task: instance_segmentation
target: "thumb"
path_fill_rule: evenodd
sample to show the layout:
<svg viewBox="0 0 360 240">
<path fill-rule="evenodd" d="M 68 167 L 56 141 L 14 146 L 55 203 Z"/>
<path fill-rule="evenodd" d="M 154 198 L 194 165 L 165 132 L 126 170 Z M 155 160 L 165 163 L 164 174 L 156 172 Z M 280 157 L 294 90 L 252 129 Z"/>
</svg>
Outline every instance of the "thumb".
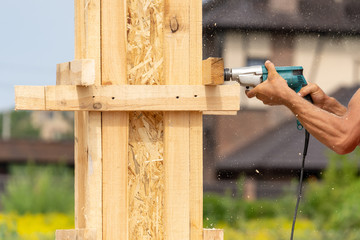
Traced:
<svg viewBox="0 0 360 240">
<path fill-rule="evenodd" d="M 245 92 L 248 98 L 252 98 L 256 96 L 256 93 L 255 89 L 251 89 L 253 90 L 246 90 Z"/>
<path fill-rule="evenodd" d="M 271 61 L 267 60 L 265 63 L 265 67 L 267 68 L 269 77 L 271 74 L 272 76 L 277 75 L 277 70 L 276 72 L 275 66 Z"/>
</svg>

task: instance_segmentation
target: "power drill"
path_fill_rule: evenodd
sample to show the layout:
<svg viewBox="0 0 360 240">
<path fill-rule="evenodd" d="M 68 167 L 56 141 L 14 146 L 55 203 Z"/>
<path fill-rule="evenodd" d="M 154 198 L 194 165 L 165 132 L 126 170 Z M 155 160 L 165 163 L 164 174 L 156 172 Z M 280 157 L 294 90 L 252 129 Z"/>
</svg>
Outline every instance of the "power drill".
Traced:
<svg viewBox="0 0 360 240">
<path fill-rule="evenodd" d="M 233 80 L 238 82 L 242 86 L 246 87 L 246 89 L 251 89 L 255 87 L 261 83 L 267 80 L 268 76 L 268 72 L 265 66 L 257 65 L 259 66 L 253 66 L 238 68 L 228 68 L 224 69 L 224 80 L 227 81 Z M 299 92 L 301 88 L 307 85 L 307 83 L 303 75 L 303 67 L 299 66 L 285 66 L 283 67 L 277 67 L 275 68 L 278 73 L 282 77 L 287 81 L 288 86 L 296 92 Z M 300 131 L 303 127 L 299 121 L 297 127 Z M 312 102 L 310 95 L 304 97 L 309 101 Z"/>
</svg>

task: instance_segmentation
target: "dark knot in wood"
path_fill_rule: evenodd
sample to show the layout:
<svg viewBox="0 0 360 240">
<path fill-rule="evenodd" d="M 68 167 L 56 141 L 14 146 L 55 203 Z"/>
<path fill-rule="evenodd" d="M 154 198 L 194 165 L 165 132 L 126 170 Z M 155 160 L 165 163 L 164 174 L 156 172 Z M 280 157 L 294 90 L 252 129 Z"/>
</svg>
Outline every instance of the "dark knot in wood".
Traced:
<svg viewBox="0 0 360 240">
<path fill-rule="evenodd" d="M 100 103 L 94 103 L 93 105 L 93 109 L 101 109 L 102 108 L 102 104 Z"/>
<path fill-rule="evenodd" d="M 172 18 L 171 18 L 170 22 L 170 26 L 172 33 L 174 33 L 179 29 L 179 25 L 177 20 L 175 16 Z"/>
</svg>

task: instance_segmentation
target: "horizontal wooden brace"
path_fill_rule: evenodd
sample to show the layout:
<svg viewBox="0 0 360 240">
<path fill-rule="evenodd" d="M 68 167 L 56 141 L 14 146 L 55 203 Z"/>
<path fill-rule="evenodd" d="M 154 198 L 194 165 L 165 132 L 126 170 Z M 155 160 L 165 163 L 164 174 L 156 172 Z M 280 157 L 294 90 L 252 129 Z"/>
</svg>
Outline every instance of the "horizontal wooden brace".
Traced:
<svg viewBox="0 0 360 240">
<path fill-rule="evenodd" d="M 168 111 L 233 111 L 238 111 L 240 107 L 240 89 L 239 84 L 235 83 L 230 85 L 209 86 L 197 85 L 112 85 L 92 86 L 86 87 L 66 85 L 58 86 L 15 86 L 16 110 L 40 110 L 63 111 Z"/>
</svg>

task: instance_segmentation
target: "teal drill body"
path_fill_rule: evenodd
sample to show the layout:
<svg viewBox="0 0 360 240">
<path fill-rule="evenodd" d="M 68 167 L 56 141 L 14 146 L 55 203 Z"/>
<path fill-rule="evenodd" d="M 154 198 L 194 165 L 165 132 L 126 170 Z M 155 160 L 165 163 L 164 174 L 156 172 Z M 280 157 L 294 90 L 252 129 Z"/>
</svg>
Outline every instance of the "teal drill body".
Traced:
<svg viewBox="0 0 360 240">
<path fill-rule="evenodd" d="M 288 86 L 296 92 L 299 92 L 301 88 L 307 85 L 307 83 L 303 75 L 303 67 L 299 66 L 286 66 L 284 67 L 276 67 L 276 70 L 279 74 L 281 76 L 287 81 Z M 268 72 L 265 66 L 263 64 L 262 68 L 263 76 L 263 81 L 267 80 L 268 76 Z"/>
</svg>

